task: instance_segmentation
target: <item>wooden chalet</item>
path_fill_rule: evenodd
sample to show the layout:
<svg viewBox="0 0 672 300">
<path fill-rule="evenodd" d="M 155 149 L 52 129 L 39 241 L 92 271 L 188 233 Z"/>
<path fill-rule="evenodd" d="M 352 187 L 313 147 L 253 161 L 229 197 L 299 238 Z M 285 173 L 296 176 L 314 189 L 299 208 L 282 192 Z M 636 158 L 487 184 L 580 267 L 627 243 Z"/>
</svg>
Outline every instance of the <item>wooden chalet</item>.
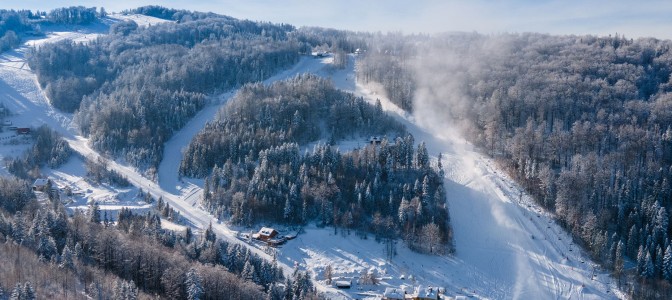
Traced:
<svg viewBox="0 0 672 300">
<path fill-rule="evenodd" d="M 35 191 L 40 191 L 44 192 L 46 191 L 49 184 L 49 179 L 43 178 L 39 178 L 37 179 L 36 179 L 32 186 L 32 190 Z"/>
<path fill-rule="evenodd" d="M 278 233 L 275 229 L 268 227 L 262 227 L 259 231 L 259 232 L 252 235 L 253 238 L 264 241 L 270 241 L 275 238 L 278 234 Z"/>
</svg>

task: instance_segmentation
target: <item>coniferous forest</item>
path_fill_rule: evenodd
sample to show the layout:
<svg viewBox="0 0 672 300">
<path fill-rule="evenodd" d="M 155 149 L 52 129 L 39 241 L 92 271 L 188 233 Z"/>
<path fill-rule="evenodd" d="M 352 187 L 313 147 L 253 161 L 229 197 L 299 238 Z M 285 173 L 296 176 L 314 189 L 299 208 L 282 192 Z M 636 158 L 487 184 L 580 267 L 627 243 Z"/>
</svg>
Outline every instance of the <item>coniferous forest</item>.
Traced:
<svg viewBox="0 0 672 300">
<path fill-rule="evenodd" d="M 416 147 L 414 140 L 397 121 L 384 113 L 379 102 L 374 105 L 336 89 L 326 80 L 312 75 L 304 75 L 267 86 L 256 84 L 243 87 L 236 97 L 221 110 L 217 119 L 200 132 L 185 151 L 180 171 L 186 175 L 197 176 L 207 175 L 202 204 L 217 215 L 238 224 L 250 225 L 261 222 L 275 222 L 291 224 L 305 224 L 314 220 L 318 225 L 375 234 L 376 238 L 391 239 L 401 235 L 412 248 L 430 253 L 450 253 L 452 238 L 440 165 L 431 165 L 427 150 L 422 142 Z M 342 154 L 335 145 L 341 140 L 354 138 L 363 141 L 364 147 Z M 301 154 L 300 145 L 320 140 L 325 141 Z M 369 144 L 368 136 L 388 136 L 379 144 Z"/>
<path fill-rule="evenodd" d="M 555 36 L 540 34 L 508 34 L 493 36 L 473 34 L 447 34 L 430 39 L 422 36 L 399 37 L 379 36 L 372 44 L 372 49 L 360 61 L 359 80 L 381 83 L 394 102 L 406 109 L 407 95 L 419 93 L 412 109 L 442 111 L 442 115 L 433 115 L 455 126 L 484 152 L 493 157 L 543 206 L 556 214 L 558 220 L 595 259 L 614 272 L 621 283 L 628 276 L 630 282 L 641 282 L 633 293 L 642 297 L 655 297 L 657 287 L 669 294 L 672 280 L 672 227 L 669 221 L 672 193 L 670 188 L 672 156 L 671 80 L 672 64 L 671 42 L 649 38 L 633 40 L 618 35 L 611 37 L 577 36 Z M 636 262 L 635 270 L 623 269 L 628 260 Z M 391 77 L 391 73 L 403 75 Z"/>
<path fill-rule="evenodd" d="M 432 254 L 449 254 L 455 251 L 440 153 L 431 153 L 377 103 L 338 90 L 327 80 L 308 73 L 268 85 L 260 83 L 315 50 L 332 52 L 335 68 L 345 68 L 349 54 L 358 50 L 355 67 L 358 83 L 377 88 L 398 107 L 418 117 L 436 120 L 458 132 L 494 160 L 541 206 L 554 214 L 556 220 L 592 258 L 615 276 L 620 287 L 634 298 L 665 298 L 672 294 L 672 186 L 672 41 L 650 38 L 632 39 L 619 35 L 601 37 L 528 33 L 484 35 L 469 33 L 418 35 L 364 33 L 240 20 L 222 15 L 148 6 L 128 11 L 171 21 L 142 27 L 130 20 L 109 24 L 109 33 L 86 43 L 64 40 L 31 48 L 26 59 L 52 106 L 71 114 L 79 131 L 89 139 L 92 147 L 109 158 L 124 160 L 154 179 L 166 142 L 212 100 L 212 96 L 235 88 L 239 90 L 184 150 L 179 176 L 205 179 L 201 205 L 212 214 L 235 225 L 282 224 L 299 227 L 311 224 L 391 244 L 401 238 L 412 250 Z M 319 299 L 307 273 L 284 274 L 275 261 L 267 261 L 240 245 L 218 240 L 211 226 L 199 234 L 161 229 L 161 217 L 178 222 L 181 216 L 162 200 L 143 195 L 157 207 L 140 216 L 122 208 L 117 220 L 109 220 L 93 202 L 87 215 L 78 210 L 68 216 L 57 194 L 47 189 L 46 199 L 38 199 L 29 185 L 44 166 L 57 167 L 68 161 L 73 149 L 45 125 L 24 138 L 35 142 L 24 155 L 4 160 L 11 177 L 0 177 L 0 262 L 0 299 L 84 298 L 109 299 Z M 104 9 L 72 7 L 43 12 L 0 10 L 0 52 L 20 46 L 24 38 L 41 35 L 42 26 L 102 24 L 106 16 Z M 87 162 L 86 173 L 93 182 L 124 186 L 131 184 L 121 175 L 107 169 L 104 159 Z M 360 146 L 344 152 L 339 146 L 359 140 Z"/>
<path fill-rule="evenodd" d="M 229 89 L 250 82 L 259 81 L 296 62 L 299 56 L 298 43 L 291 33 L 295 30 L 292 26 L 238 20 L 228 17 L 211 14 L 205 17 L 198 13 L 179 11 L 187 19 L 193 13 L 193 21 L 162 23 L 147 27 L 140 27 L 132 21 L 120 22 L 111 25 L 109 34 L 87 44 L 77 43 L 67 40 L 42 46 L 30 53 L 28 61 L 53 105 L 63 111 L 76 112 L 75 119 L 82 133 L 90 138 L 92 146 L 96 149 L 125 159 L 134 165 L 152 171 L 161 159 L 163 144 L 206 104 L 208 94 Z"/>
</svg>

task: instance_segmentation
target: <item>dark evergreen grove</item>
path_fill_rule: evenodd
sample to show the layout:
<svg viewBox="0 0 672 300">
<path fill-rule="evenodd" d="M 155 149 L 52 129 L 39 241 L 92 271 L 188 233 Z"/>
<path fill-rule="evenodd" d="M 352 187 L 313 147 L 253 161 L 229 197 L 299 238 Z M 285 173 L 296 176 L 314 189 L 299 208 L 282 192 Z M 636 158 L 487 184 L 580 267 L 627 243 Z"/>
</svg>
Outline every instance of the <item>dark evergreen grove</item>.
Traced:
<svg viewBox="0 0 672 300">
<path fill-rule="evenodd" d="M 243 87 L 236 97 L 223 108 L 216 120 L 200 132 L 185 151 L 180 171 L 189 176 L 206 176 L 203 205 L 217 215 L 238 224 L 250 225 L 261 221 L 291 224 L 304 224 L 315 221 L 319 226 L 331 226 L 363 232 L 373 232 L 377 238 L 395 238 L 401 235 L 411 247 L 425 252 L 441 253 L 450 251 L 452 238 L 442 179 L 430 164 L 429 156 L 423 142 L 416 147 L 413 139 L 398 122 L 384 113 L 380 104 L 370 105 L 362 99 L 336 89 L 326 80 L 313 75 L 303 75 L 267 86 L 256 84 Z M 360 139 L 366 147 L 342 154 L 336 147 L 323 144 L 304 154 L 299 151 L 299 145 L 322 139 L 334 143 L 347 138 Z M 370 135 L 390 137 L 379 144 L 368 145 Z"/>
<path fill-rule="evenodd" d="M 672 156 L 671 80 L 672 64 L 671 42 L 649 38 L 633 40 L 622 37 L 554 36 L 539 34 L 519 34 L 488 36 L 473 34 L 449 34 L 435 37 L 387 37 L 372 41 L 369 52 L 361 56 L 358 79 L 382 83 L 394 102 L 407 109 L 406 95 L 421 93 L 412 109 L 440 111 L 444 114 L 436 116 L 457 127 L 486 153 L 497 158 L 502 166 L 544 207 L 556 213 L 559 222 L 572 233 L 576 242 L 586 247 L 593 257 L 621 279 L 628 274 L 630 282 L 644 282 L 632 289 L 640 297 L 669 295 L 672 278 L 671 226 L 669 216 L 672 205 L 672 192 L 670 188 Z M 638 261 L 634 270 L 623 269 L 626 259 Z M 402 74 L 391 79 L 389 73 Z"/>
<path fill-rule="evenodd" d="M 82 133 L 90 138 L 92 146 L 97 150 L 123 157 L 135 166 L 152 169 L 160 162 L 164 143 L 207 103 L 206 95 L 264 79 L 297 61 L 299 56 L 299 46 L 292 26 L 238 20 L 228 17 L 209 14 L 207 18 L 193 12 L 193 21 L 170 22 L 139 28 L 133 21 L 112 24 L 109 34 L 87 44 L 76 43 L 67 40 L 41 46 L 30 53 L 28 61 L 53 105 L 63 111 L 76 112 L 75 119 Z M 190 12 L 181 11 L 182 15 L 189 16 Z"/>
</svg>

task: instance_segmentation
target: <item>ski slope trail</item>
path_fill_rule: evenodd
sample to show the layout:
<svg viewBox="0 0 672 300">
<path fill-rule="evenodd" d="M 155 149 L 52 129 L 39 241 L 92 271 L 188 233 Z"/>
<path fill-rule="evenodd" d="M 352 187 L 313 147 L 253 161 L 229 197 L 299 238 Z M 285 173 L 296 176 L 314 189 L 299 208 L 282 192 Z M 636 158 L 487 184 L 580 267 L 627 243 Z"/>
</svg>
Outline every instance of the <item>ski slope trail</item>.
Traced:
<svg viewBox="0 0 672 300">
<path fill-rule="evenodd" d="M 194 117 L 180 130 L 173 135 L 165 145 L 164 150 L 163 158 L 159 165 L 158 172 L 158 182 L 163 189 L 176 195 L 183 195 L 186 200 L 192 203 L 198 197 L 193 197 L 193 194 L 201 195 L 198 191 L 202 185 L 200 180 L 187 179 L 179 177 L 179 168 L 183 155 L 183 151 L 188 145 L 196 134 L 209 122 L 213 120 L 220 108 L 224 105 L 236 94 L 237 90 L 233 90 L 210 98 L 209 104 L 204 108 Z M 331 58 L 325 58 L 317 59 L 307 56 L 302 56 L 298 62 L 290 68 L 279 73 L 271 77 L 264 81 L 265 84 L 270 84 L 276 81 L 293 77 L 299 74 L 308 73 L 314 73 L 318 74 L 328 72 L 328 66 Z"/>
<path fill-rule="evenodd" d="M 501 299 L 607 299 L 624 297 L 607 273 L 599 270 L 578 247 L 574 246 L 566 232 L 553 222 L 552 216 L 535 205 L 516 183 L 498 170 L 492 161 L 482 155 L 471 145 L 455 133 L 447 122 L 439 119 L 441 112 L 433 112 L 430 117 L 407 114 L 379 94 L 359 84 L 355 92 L 372 101 L 380 99 L 385 109 L 403 123 L 414 136 L 416 141 L 425 141 L 429 152 L 435 156 L 442 152 L 446 177 L 445 183 L 456 248 L 455 263 L 451 268 L 456 268 L 461 276 L 449 280 L 462 283 L 478 297 Z"/>
</svg>

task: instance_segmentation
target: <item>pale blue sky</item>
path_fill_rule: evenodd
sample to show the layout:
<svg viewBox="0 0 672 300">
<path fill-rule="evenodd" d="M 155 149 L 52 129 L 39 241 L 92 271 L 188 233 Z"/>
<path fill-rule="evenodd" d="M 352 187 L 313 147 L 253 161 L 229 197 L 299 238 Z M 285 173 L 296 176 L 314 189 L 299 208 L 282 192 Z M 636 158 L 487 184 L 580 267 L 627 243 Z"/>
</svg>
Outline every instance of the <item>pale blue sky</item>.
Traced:
<svg viewBox="0 0 672 300">
<path fill-rule="evenodd" d="M 475 31 L 483 33 L 518 32 L 538 32 L 560 34 L 591 34 L 604 35 L 618 33 L 632 38 L 651 36 L 659 38 L 672 39 L 672 1 L 666 0 L 596 0 L 592 1 L 570 0 L 462 0 L 332 0 L 328 1 L 312 0 L 249 0 L 245 1 L 219 0 L 140 0 L 136 1 L 120 0 L 81 1 L 65 0 L 1 0 L 0 8 L 23 8 L 47 10 L 59 7 L 76 5 L 104 7 L 110 12 L 152 4 L 198 11 L 210 11 L 239 18 L 288 23 L 298 26 L 317 26 L 366 31 L 402 31 L 406 33 L 424 32 L 431 33 L 450 31 Z"/>
</svg>

